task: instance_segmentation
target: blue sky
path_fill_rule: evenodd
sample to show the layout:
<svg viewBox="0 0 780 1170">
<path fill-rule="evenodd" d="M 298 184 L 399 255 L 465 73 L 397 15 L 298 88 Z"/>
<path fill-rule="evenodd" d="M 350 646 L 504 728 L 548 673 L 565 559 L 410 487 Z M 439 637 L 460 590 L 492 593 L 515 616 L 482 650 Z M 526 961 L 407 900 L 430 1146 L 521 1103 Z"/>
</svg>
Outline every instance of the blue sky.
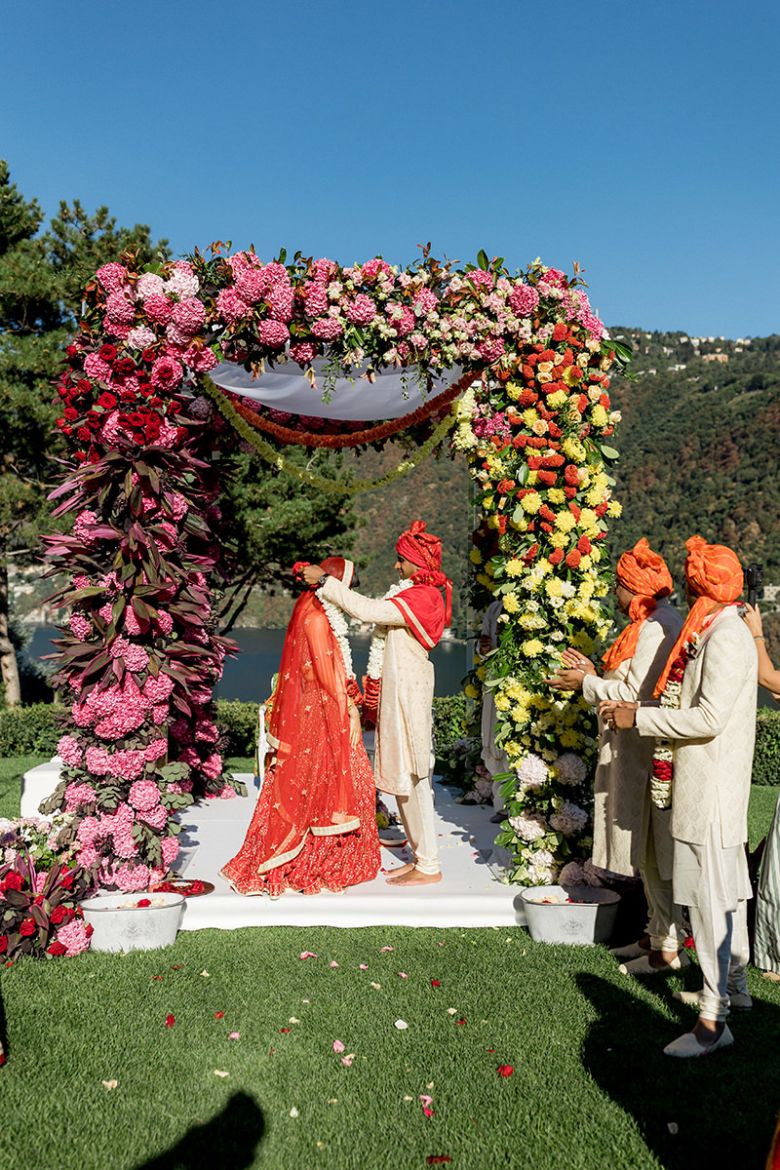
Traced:
<svg viewBox="0 0 780 1170">
<path fill-rule="evenodd" d="M 52 213 L 60 199 L 78 197 L 90 208 L 105 202 L 122 222 L 145 222 L 182 253 L 220 238 L 269 256 L 283 246 L 348 262 L 381 253 L 394 262 L 409 263 L 419 242 L 432 241 L 435 254 L 468 261 L 481 246 L 519 268 L 535 257 L 567 269 L 576 259 L 586 268 L 593 301 L 607 322 L 735 337 L 780 332 L 780 270 L 777 57 L 780 23 L 775 0 L 629 3 L 606 0 L 394 0 L 276 0 L 138 0 L 122 5 L 99 0 L 4 0 L 0 54 L 0 149 L 21 189 Z"/>
</svg>

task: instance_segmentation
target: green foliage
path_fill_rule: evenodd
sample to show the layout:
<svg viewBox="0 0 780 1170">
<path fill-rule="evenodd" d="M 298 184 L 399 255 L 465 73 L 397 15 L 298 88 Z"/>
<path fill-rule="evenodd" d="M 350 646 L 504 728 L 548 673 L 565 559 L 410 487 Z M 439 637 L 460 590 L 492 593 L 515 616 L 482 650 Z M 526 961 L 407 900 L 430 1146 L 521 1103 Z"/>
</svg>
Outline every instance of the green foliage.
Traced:
<svg viewBox="0 0 780 1170">
<path fill-rule="evenodd" d="M 59 704 L 37 703 L 30 705 L 0 709 L 0 757 L 8 757 L 38 753 L 50 756 L 55 753 L 57 742 L 60 736 L 59 722 L 64 710 Z"/>
<path fill-rule="evenodd" d="M 225 736 L 224 753 L 227 756 L 251 757 L 256 749 L 258 718 L 258 703 L 235 700 L 218 700 L 216 704 L 217 712 L 217 723 L 221 734 Z"/>
<path fill-rule="evenodd" d="M 434 741 L 437 753 L 441 755 L 450 748 L 453 743 L 466 735 L 467 727 L 466 697 L 460 693 L 452 696 L 438 696 L 433 699 L 434 711 Z"/>
<path fill-rule="evenodd" d="M 755 750 L 752 779 L 754 784 L 780 787 L 780 711 L 770 710 L 759 710 L 757 722 Z"/>
</svg>

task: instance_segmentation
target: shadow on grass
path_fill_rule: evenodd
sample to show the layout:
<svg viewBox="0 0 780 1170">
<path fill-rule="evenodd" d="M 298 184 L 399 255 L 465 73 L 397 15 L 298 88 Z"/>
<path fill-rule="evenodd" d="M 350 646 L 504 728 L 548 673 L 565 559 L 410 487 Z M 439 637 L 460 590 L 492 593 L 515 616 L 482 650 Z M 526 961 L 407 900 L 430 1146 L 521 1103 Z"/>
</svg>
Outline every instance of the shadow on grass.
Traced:
<svg viewBox="0 0 780 1170">
<path fill-rule="evenodd" d="M 687 1170 L 701 1166 L 738 1166 L 743 1170 L 760 1170 L 765 1164 L 780 1103 L 780 1064 L 777 1054 L 780 1031 L 780 1007 L 758 1000 L 750 1013 L 733 1013 L 728 1022 L 735 1036 L 735 1046 L 706 1058 L 682 1060 L 664 1056 L 663 1046 L 695 1025 L 696 1013 L 671 999 L 674 985 L 659 987 L 659 1008 L 598 976 L 582 973 L 575 977 L 579 988 L 600 1015 L 592 1024 L 583 1046 L 583 1063 L 597 1084 L 621 1108 L 634 1119 L 649 1149 L 666 1170 Z M 661 1003 L 677 1013 L 674 1022 L 659 1010 Z"/>
<path fill-rule="evenodd" d="M 262 1111 L 254 1098 L 242 1091 L 232 1095 L 222 1111 L 208 1122 L 191 1128 L 175 1146 L 138 1166 L 135 1170 L 199 1170 L 203 1167 L 214 1166 L 230 1167 L 230 1170 L 246 1170 L 253 1165 L 257 1148 L 264 1135 L 265 1125 Z"/>
</svg>

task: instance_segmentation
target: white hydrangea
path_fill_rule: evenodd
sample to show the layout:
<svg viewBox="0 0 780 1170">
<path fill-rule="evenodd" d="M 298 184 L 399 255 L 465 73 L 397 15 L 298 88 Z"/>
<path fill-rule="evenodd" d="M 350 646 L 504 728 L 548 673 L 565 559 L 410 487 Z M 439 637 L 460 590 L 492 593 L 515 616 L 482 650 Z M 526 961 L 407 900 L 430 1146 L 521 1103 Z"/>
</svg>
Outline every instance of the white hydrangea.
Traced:
<svg viewBox="0 0 780 1170">
<path fill-rule="evenodd" d="M 509 818 L 509 823 L 516 834 L 525 842 L 532 843 L 547 834 L 548 828 L 545 818 L 540 814 L 532 814 L 528 816 L 518 815 Z"/>
<path fill-rule="evenodd" d="M 519 764 L 516 769 L 519 781 L 527 788 L 542 787 L 549 777 L 549 769 L 543 760 L 533 753 L 529 753 Z"/>
<path fill-rule="evenodd" d="M 571 752 L 567 752 L 557 758 L 554 765 L 558 781 L 564 785 L 575 786 L 583 782 L 587 774 L 587 768 L 581 757 Z"/>
<path fill-rule="evenodd" d="M 549 822 L 552 828 L 568 837 L 572 836 L 580 832 L 586 827 L 588 820 L 588 815 L 586 811 L 572 802 L 565 801 L 560 809 L 549 817 Z"/>
</svg>

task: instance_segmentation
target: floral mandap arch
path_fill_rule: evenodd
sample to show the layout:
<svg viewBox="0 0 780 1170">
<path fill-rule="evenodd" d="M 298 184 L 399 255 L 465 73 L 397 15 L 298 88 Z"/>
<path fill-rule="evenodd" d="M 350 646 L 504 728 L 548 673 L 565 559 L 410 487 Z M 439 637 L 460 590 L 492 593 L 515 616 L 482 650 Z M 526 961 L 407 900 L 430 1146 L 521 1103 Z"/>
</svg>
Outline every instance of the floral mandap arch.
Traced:
<svg viewBox="0 0 780 1170">
<path fill-rule="evenodd" d="M 543 681 L 570 642 L 589 653 L 610 625 L 601 601 L 609 589 L 602 549 L 608 517 L 619 515 L 607 466 L 618 454 L 608 443 L 619 416 L 609 407 L 609 373 L 628 362 L 628 350 L 607 338 L 577 274 L 572 278 L 537 261 L 517 276 L 480 252 L 478 265 L 457 269 L 427 255 L 406 271 L 377 258 L 345 268 L 327 259 L 262 262 L 252 251 L 223 256 L 215 245 L 212 253 L 137 271 L 130 256 L 101 267 L 86 290 L 83 315 L 57 388 L 63 407 L 58 424 L 70 448 L 54 514 L 74 513 L 72 534 L 48 537 L 47 557 L 68 582 L 56 599 L 70 614 L 57 645 L 57 683 L 64 693 L 68 724 L 58 745 L 64 774 L 50 806 L 67 812 L 63 837 L 83 867 L 97 869 L 102 884 L 140 891 L 161 878 L 178 854 L 176 812 L 198 798 L 232 797 L 237 785 L 224 769 L 211 695 L 231 643 L 216 635 L 211 608 L 220 570 L 219 479 L 223 456 L 240 441 L 250 441 L 271 466 L 316 481 L 316 475 L 285 459 L 285 444 L 335 447 L 382 441 L 406 428 L 421 428 L 422 446 L 394 473 L 399 475 L 447 438 L 467 457 L 480 511 L 471 557 L 477 592 L 502 599 L 500 647 L 479 665 L 471 685 L 494 688 L 499 738 L 510 764 L 506 783 L 509 817 L 498 840 L 512 850 L 516 882 L 544 882 L 588 846 L 588 779 L 596 745 L 591 720 L 580 698 L 553 698 Z M 353 408 L 352 422 L 325 434 L 253 401 L 246 384 L 287 371 L 307 379 L 317 414 L 337 415 L 343 387 L 368 399 L 391 373 L 399 386 L 394 407 Z M 229 370 L 241 371 L 239 396 L 219 388 L 213 378 Z M 374 485 L 326 482 L 329 491 L 363 490 Z"/>
</svg>

